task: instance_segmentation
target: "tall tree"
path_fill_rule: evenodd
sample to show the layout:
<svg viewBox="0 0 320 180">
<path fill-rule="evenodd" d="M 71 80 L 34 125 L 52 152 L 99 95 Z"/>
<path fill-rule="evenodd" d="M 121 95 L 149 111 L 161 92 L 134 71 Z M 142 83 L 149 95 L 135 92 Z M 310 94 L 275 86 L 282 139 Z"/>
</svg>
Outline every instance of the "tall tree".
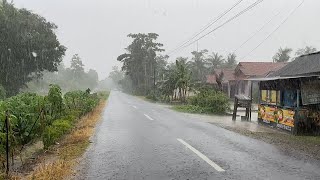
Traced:
<svg viewBox="0 0 320 180">
<path fill-rule="evenodd" d="M 66 48 L 59 43 L 55 33 L 57 26 L 44 18 L 25 9 L 18 9 L 13 6 L 14 5 L 4 0 L 1 7 L 0 5 L 0 65 L 1 69 L 0 74 L 0 84 L 5 88 L 8 95 L 10 96 L 18 93 L 20 88 L 21 88 L 27 85 L 25 84 L 33 79 L 41 77 L 44 70 L 50 71 L 51 72 L 56 71 L 59 64 L 62 60 L 62 58 L 65 53 Z"/>
<path fill-rule="evenodd" d="M 217 68 L 221 68 L 221 67 L 223 64 L 225 60 L 224 60 L 223 56 L 213 52 L 211 56 L 210 54 L 207 59 L 207 63 L 209 64 L 211 70 L 213 70 Z"/>
<path fill-rule="evenodd" d="M 165 55 L 160 55 L 156 57 L 156 80 L 159 81 L 164 80 L 167 69 L 168 61 L 169 56 L 167 55 L 163 56 Z"/>
<path fill-rule="evenodd" d="M 77 54 L 73 55 L 73 56 L 71 60 L 71 64 L 70 68 L 73 74 L 73 78 L 76 79 L 80 79 L 81 77 L 84 73 L 84 65 L 81 59 L 78 54 Z"/>
<path fill-rule="evenodd" d="M 304 47 L 306 48 L 301 48 L 296 51 L 295 55 L 299 56 L 308 54 L 312 53 L 317 52 L 317 49 L 315 47 L 309 46 Z"/>
<path fill-rule="evenodd" d="M 131 78 L 132 82 L 133 88 L 136 94 L 140 94 L 145 95 L 151 90 L 154 85 L 155 80 L 154 77 L 156 65 L 156 53 L 164 51 L 162 48 L 163 44 L 155 42 L 158 38 L 158 34 L 154 33 L 143 34 L 139 33 L 140 34 L 130 34 L 127 36 L 133 39 L 132 43 L 126 48 L 127 53 L 118 56 L 117 60 L 123 62 L 122 70 L 126 72 L 126 74 Z"/>
<path fill-rule="evenodd" d="M 236 55 L 234 53 L 230 53 L 229 55 L 228 53 L 227 60 L 225 63 L 225 67 L 228 68 L 235 68 L 236 65 L 237 67 Z"/>
<path fill-rule="evenodd" d="M 193 56 L 190 62 L 191 68 L 192 68 L 193 76 L 193 80 L 196 81 L 203 81 L 207 73 L 206 62 L 206 55 L 208 51 L 208 50 L 205 49 L 200 51 L 194 51 L 190 53 L 193 55 Z"/>
<path fill-rule="evenodd" d="M 282 49 L 281 46 L 278 51 L 273 57 L 273 61 L 276 62 L 288 62 L 290 59 L 290 54 L 292 51 L 292 49 L 290 48 L 286 48 Z"/>
</svg>

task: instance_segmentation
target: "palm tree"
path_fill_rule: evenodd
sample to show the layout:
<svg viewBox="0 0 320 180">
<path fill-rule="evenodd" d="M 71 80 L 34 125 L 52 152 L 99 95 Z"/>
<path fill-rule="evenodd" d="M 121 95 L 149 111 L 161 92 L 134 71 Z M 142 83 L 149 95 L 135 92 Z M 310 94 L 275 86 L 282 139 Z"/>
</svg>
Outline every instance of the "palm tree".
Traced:
<svg viewBox="0 0 320 180">
<path fill-rule="evenodd" d="M 212 55 L 208 55 L 210 56 L 206 59 L 207 63 L 210 67 L 212 69 L 220 68 L 224 62 L 225 61 L 222 55 L 217 54 L 219 53 L 214 53 L 213 51 Z"/>
<path fill-rule="evenodd" d="M 273 61 L 276 62 L 288 62 L 290 59 L 290 54 L 292 50 L 291 48 L 286 48 L 282 49 L 281 46 L 278 51 L 273 57 Z"/>
<path fill-rule="evenodd" d="M 225 67 L 228 68 L 233 68 L 237 65 L 236 56 L 234 53 L 230 53 L 229 55 L 228 53 L 227 60 L 225 63 Z"/>
<path fill-rule="evenodd" d="M 207 68 L 206 67 L 206 61 L 205 61 L 208 50 L 204 49 L 206 50 L 201 50 L 200 52 L 196 51 L 191 52 L 193 56 L 191 61 L 189 63 L 192 68 L 194 76 L 193 77 L 194 80 L 199 81 L 203 80 L 204 77 L 206 73 Z"/>
</svg>

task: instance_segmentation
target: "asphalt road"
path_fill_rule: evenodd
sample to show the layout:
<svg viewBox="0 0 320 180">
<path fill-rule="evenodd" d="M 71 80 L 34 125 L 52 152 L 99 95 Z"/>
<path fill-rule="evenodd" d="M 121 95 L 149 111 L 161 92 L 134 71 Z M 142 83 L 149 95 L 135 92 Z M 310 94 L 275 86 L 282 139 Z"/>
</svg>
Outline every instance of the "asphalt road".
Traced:
<svg viewBox="0 0 320 180">
<path fill-rule="evenodd" d="M 274 180 L 281 179 L 320 179 L 320 162 L 297 159 L 287 155 L 271 145 L 224 129 L 211 124 L 192 119 L 184 114 L 173 111 L 161 105 L 147 102 L 140 99 L 114 90 L 110 95 L 107 106 L 103 115 L 103 120 L 97 128 L 92 145 L 86 155 L 83 173 L 79 179 L 147 179 L 155 180 L 172 179 L 266 179 Z"/>
</svg>

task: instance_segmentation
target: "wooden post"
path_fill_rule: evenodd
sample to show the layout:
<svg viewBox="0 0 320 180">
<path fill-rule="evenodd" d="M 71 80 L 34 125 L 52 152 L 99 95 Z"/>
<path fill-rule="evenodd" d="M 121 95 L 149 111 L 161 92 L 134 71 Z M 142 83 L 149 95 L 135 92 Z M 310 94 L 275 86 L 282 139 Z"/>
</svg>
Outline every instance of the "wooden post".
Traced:
<svg viewBox="0 0 320 180">
<path fill-rule="evenodd" d="M 9 143 L 9 123 L 8 112 L 6 112 L 5 118 L 6 134 L 6 173 L 8 176 L 9 172 L 9 156 L 10 152 Z"/>
<path fill-rule="evenodd" d="M 236 120 L 237 109 L 238 105 L 238 99 L 235 97 L 234 107 L 232 120 Z"/>
<path fill-rule="evenodd" d="M 249 120 L 251 121 L 252 112 L 253 98 L 253 81 L 251 81 L 251 93 L 250 97 L 251 99 L 249 113 Z"/>
<path fill-rule="evenodd" d="M 299 120 L 299 116 L 298 112 L 299 114 L 300 104 L 300 91 L 298 88 L 297 93 L 297 107 L 295 109 L 294 121 L 294 125 L 293 134 L 296 135 L 298 134 L 297 123 L 298 118 Z"/>
</svg>

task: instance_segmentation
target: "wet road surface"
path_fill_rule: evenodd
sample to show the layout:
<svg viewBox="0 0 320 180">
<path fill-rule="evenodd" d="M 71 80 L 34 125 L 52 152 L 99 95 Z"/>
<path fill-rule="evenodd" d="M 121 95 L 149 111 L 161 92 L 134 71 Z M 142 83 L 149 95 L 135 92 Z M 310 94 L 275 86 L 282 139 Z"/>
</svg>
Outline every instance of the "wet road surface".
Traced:
<svg viewBox="0 0 320 180">
<path fill-rule="evenodd" d="M 288 156 L 271 145 L 227 130 L 205 122 L 192 119 L 184 114 L 173 111 L 161 105 L 150 103 L 137 98 L 114 90 L 110 95 L 101 123 L 97 128 L 92 145 L 86 155 L 83 173 L 79 179 L 150 179 L 154 180 L 161 179 L 271 179 L 320 179 L 320 163 L 316 161 L 307 161 Z"/>
</svg>

